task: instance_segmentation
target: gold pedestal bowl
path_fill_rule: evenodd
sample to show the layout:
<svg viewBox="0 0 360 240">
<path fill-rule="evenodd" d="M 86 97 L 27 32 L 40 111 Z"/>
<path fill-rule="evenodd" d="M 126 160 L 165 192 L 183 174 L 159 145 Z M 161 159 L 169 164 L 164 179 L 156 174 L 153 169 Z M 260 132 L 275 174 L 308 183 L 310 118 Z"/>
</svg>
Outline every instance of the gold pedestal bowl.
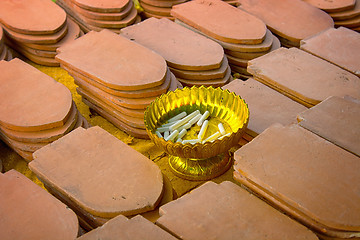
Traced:
<svg viewBox="0 0 360 240">
<path fill-rule="evenodd" d="M 145 111 L 144 120 L 147 132 L 150 138 L 159 147 L 169 154 L 169 163 L 171 168 L 175 175 L 190 180 L 208 180 L 216 177 L 227 171 L 232 164 L 232 159 L 228 150 L 239 142 L 248 124 L 249 114 L 248 106 L 240 96 L 220 88 L 206 87 L 202 86 L 198 87 L 178 89 L 162 95 L 150 104 Z M 204 139 L 219 131 L 218 124 L 221 123 L 228 134 L 213 141 L 201 142 L 195 144 L 170 141 L 166 141 L 162 136 L 161 138 L 156 134 L 156 130 L 164 124 L 171 118 L 184 111 L 189 114 L 197 110 L 202 114 L 209 110 L 208 127 L 203 138 Z M 184 140 L 193 139 L 197 139 L 200 127 L 195 124 L 182 139 Z"/>
</svg>

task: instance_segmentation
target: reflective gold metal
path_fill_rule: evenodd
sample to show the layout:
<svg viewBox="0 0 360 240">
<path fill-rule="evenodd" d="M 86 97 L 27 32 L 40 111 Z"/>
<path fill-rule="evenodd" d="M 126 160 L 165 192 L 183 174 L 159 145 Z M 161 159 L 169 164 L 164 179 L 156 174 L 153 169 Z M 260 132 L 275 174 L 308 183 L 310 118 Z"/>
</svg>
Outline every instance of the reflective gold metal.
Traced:
<svg viewBox="0 0 360 240">
<path fill-rule="evenodd" d="M 209 180 L 225 172 L 232 164 L 232 158 L 227 151 L 239 142 L 247 126 L 249 118 L 249 110 L 247 105 L 243 99 L 239 96 L 226 90 L 220 88 L 206 87 L 202 86 L 198 87 L 177 89 L 160 96 L 148 106 L 145 112 L 144 120 L 147 132 L 156 145 L 170 155 L 169 159 L 169 163 L 172 170 L 177 176 L 190 180 Z M 191 144 L 187 144 L 177 143 L 160 138 L 155 133 L 156 129 L 166 122 L 167 120 L 185 110 L 188 114 L 198 109 L 203 114 L 207 109 L 210 113 L 209 122 L 209 126 L 203 139 L 205 139 L 218 131 L 218 122 L 222 123 L 226 131 L 231 133 L 231 135 L 211 142 Z M 183 137 L 183 140 L 196 138 L 201 127 L 195 126 Z"/>
</svg>

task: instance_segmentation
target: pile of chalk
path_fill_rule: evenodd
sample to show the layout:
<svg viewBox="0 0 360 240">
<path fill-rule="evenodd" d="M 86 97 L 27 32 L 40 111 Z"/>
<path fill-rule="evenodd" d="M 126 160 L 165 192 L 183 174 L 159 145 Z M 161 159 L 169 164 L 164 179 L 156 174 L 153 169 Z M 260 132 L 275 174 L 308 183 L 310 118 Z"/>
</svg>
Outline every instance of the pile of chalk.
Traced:
<svg viewBox="0 0 360 240">
<path fill-rule="evenodd" d="M 210 116 L 209 111 L 205 111 L 202 115 L 199 110 L 195 110 L 195 111 L 189 114 L 189 115 L 184 111 L 175 116 L 171 118 L 164 124 L 157 128 L 155 132 L 159 138 L 163 138 L 168 141 L 178 142 L 184 144 L 188 143 L 193 144 L 199 143 L 212 142 L 219 138 L 220 140 L 226 136 L 230 136 L 231 132 L 227 133 L 222 123 L 219 123 L 218 126 L 219 131 L 218 131 L 207 138 L 203 140 L 209 124 L 209 120 L 206 119 Z M 187 134 L 188 130 L 192 128 L 195 124 L 201 127 L 198 134 L 198 138 L 193 139 L 189 139 L 183 140 L 182 138 Z"/>
</svg>

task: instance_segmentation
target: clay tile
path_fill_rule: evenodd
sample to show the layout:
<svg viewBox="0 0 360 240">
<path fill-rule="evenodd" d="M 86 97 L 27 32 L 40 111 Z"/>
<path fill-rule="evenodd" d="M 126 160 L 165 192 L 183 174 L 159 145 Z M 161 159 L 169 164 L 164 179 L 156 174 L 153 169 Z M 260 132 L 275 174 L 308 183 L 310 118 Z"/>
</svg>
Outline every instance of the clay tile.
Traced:
<svg viewBox="0 0 360 240">
<path fill-rule="evenodd" d="M 106 12 L 104 13 L 111 12 L 120 12 L 124 10 L 128 4 L 130 0 L 100 0 L 102 1 L 96 0 L 73 0 L 74 3 L 79 6 L 85 9 L 96 12 Z"/>
<path fill-rule="evenodd" d="M 29 168 L 47 185 L 82 209 L 95 216 L 106 218 L 111 218 L 120 214 L 127 215 L 131 215 L 148 211 L 154 209 L 161 199 L 163 191 L 163 179 L 162 174 L 158 166 L 149 159 L 116 138 L 99 127 L 92 127 L 88 129 L 78 128 L 65 136 L 46 146 L 37 151 L 33 154 L 34 160 L 29 164 Z"/>
<path fill-rule="evenodd" d="M 306 2 L 310 4 L 327 12 L 340 12 L 353 9 L 355 5 L 356 1 L 357 0 L 345 0 L 337 1 L 317 0 L 303 0 Z"/>
<path fill-rule="evenodd" d="M 0 3 L 0 21 L 3 25 L 12 30 L 19 33 L 26 34 L 33 34 L 37 35 L 42 34 L 53 34 L 61 30 L 65 26 L 66 22 L 66 14 L 64 10 L 51 1 L 33 0 L 24 1 L 2 0 Z"/>
<path fill-rule="evenodd" d="M 254 15 L 263 20 L 270 30 L 274 33 L 293 42 L 298 42 L 303 39 L 313 35 L 334 26 L 332 18 L 327 14 L 319 9 L 308 4 L 300 0 L 284 0 L 280 1 L 276 0 L 239 0 L 240 4 L 239 8 L 240 8 Z"/>
<path fill-rule="evenodd" d="M 4 127 L 18 131 L 35 131 L 48 129 L 63 126 L 69 114 L 71 113 L 72 99 L 70 91 L 63 85 L 35 68 L 18 59 L 14 59 L 10 62 L 0 61 L 0 73 L 1 71 L 0 82 L 1 87 L 0 90 L 0 125 Z"/>
<path fill-rule="evenodd" d="M 117 240 L 117 239 L 128 240 L 142 239 L 155 240 L 161 239 L 166 240 L 174 240 L 178 239 L 174 237 L 154 224 L 142 217 L 143 216 L 138 215 L 130 219 L 127 218 L 122 215 L 120 215 L 115 218 L 107 222 L 103 226 L 93 230 L 77 239 L 82 240 L 96 240 L 100 239 Z"/>
<path fill-rule="evenodd" d="M 140 44 L 153 50 L 163 56 L 167 62 L 169 66 L 179 69 L 188 70 L 207 70 L 216 69 L 220 67 L 224 54 L 223 48 L 217 43 L 206 38 L 167 19 L 162 19 L 150 18 L 138 24 L 130 26 L 121 30 L 120 34 Z"/>
<path fill-rule="evenodd" d="M 249 61 L 247 70 L 258 80 L 285 94 L 306 106 L 310 107 L 317 104 L 330 96 L 341 96 L 348 95 L 356 98 L 360 98 L 360 82 L 358 77 L 328 62 L 296 48 L 287 49 L 285 48 L 280 48 L 261 57 Z"/>
<path fill-rule="evenodd" d="M 296 116 L 307 109 L 307 108 L 276 91 L 261 83 L 251 78 L 246 81 L 235 80 L 221 88 L 223 88 L 235 93 L 245 100 L 251 112 L 246 132 L 254 137 L 262 132 L 273 124 L 278 123 L 285 125 L 296 123 Z"/>
<path fill-rule="evenodd" d="M 317 35 L 311 37 L 307 39 L 301 41 L 301 49 L 326 60 L 359 76 L 360 76 L 360 34 L 347 28 L 341 27 L 337 29 L 331 28 Z"/>
<path fill-rule="evenodd" d="M 108 30 L 103 30 L 100 32 L 91 32 L 59 49 L 59 54 L 55 57 L 62 65 L 70 66 L 79 72 L 89 77 L 97 80 L 108 87 L 119 90 L 139 90 L 153 87 L 161 85 L 165 80 L 167 68 L 165 60 L 161 56 L 150 50 L 142 46 L 112 32 Z"/>
<path fill-rule="evenodd" d="M 299 114 L 298 118 L 301 126 L 309 130 L 335 144 L 359 156 L 360 156 L 360 104 L 355 102 L 338 97 L 329 97 L 329 98 L 308 110 L 305 111 Z"/>
<path fill-rule="evenodd" d="M 277 123 L 266 130 L 247 144 L 235 152 L 234 178 L 281 210 L 323 235 L 336 238 L 349 238 L 360 233 L 360 211 L 359 207 L 360 197 L 358 193 L 360 186 L 360 159 L 354 155 L 297 125 L 283 126 Z"/>
<path fill-rule="evenodd" d="M 316 235 L 306 228 L 278 211 L 230 181 L 225 181 L 219 184 L 212 182 L 208 182 L 180 198 L 165 205 L 160 208 L 160 217 L 156 223 L 176 236 L 182 239 L 195 239 L 199 240 L 214 239 L 252 239 L 313 239 L 317 239 Z"/>
<path fill-rule="evenodd" d="M 225 42 L 241 44 L 259 44 L 264 40 L 266 32 L 266 25 L 258 18 L 219 0 L 195 0 L 173 6 L 171 13 L 175 18 L 189 25 L 214 38 Z"/>
<path fill-rule="evenodd" d="M 2 240 L 25 239 L 31 240 L 46 239 L 71 240 L 77 237 L 78 231 L 78 221 L 74 212 L 61 202 L 20 173 L 14 170 L 10 170 L 4 174 L 0 174 L 0 227 L 1 225 L 0 237 Z"/>
</svg>

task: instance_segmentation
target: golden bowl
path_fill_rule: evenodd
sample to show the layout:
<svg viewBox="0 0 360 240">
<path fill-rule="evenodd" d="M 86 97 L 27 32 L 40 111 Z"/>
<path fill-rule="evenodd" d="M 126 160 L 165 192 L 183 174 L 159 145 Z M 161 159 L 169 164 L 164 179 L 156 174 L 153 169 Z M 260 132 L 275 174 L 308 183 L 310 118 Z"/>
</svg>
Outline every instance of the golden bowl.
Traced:
<svg viewBox="0 0 360 240">
<path fill-rule="evenodd" d="M 206 87 L 203 86 L 199 87 L 193 87 L 190 88 L 176 89 L 160 96 L 148 106 L 145 112 L 144 119 L 146 130 L 149 136 L 154 142 L 160 148 L 170 155 L 169 160 L 170 165 L 175 174 L 186 179 L 197 180 L 207 180 L 221 174 L 229 168 L 232 159 L 229 157 L 228 150 L 239 142 L 247 126 L 249 117 L 249 110 L 247 105 L 243 99 L 239 96 L 226 90 L 220 88 Z M 221 122 L 227 132 L 231 133 L 229 136 L 210 142 L 192 144 L 188 143 L 184 144 L 178 142 L 166 141 L 155 134 L 156 129 L 165 123 L 169 119 L 184 111 L 189 114 L 198 109 L 202 115 L 206 110 L 210 112 L 209 120 L 209 126 L 204 138 L 206 138 L 214 133 L 218 130 L 217 124 Z M 183 139 L 191 139 L 195 137 L 201 128 L 195 125 L 187 134 Z"/>
</svg>

